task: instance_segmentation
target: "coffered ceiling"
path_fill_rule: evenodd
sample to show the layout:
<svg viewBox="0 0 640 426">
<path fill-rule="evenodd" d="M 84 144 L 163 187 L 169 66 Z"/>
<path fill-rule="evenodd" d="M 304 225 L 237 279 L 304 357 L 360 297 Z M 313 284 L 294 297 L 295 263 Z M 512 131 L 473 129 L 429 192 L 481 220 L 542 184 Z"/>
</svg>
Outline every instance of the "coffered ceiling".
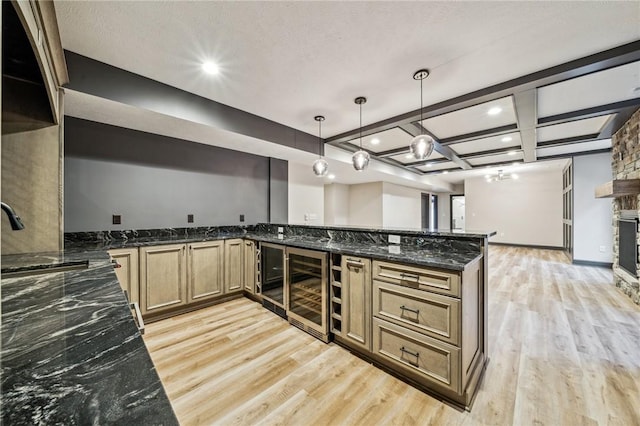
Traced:
<svg viewBox="0 0 640 426">
<path fill-rule="evenodd" d="M 611 132 L 640 102 L 640 36 L 640 2 L 284 2 L 136 2 L 55 1 L 64 49 L 65 49 L 311 134 L 318 134 L 314 115 L 324 114 L 323 137 L 333 147 L 353 152 L 359 144 L 358 107 L 353 101 L 357 95 L 369 98 L 363 109 L 362 147 L 371 152 L 375 159 L 401 174 L 438 175 L 494 165 L 530 162 L 609 148 Z M 411 137 L 424 131 L 432 135 L 438 143 L 433 155 L 424 163 L 406 157 Z M 427 67 L 432 73 L 424 82 L 424 119 L 420 121 L 420 85 L 411 77 L 415 70 Z M 202 61 L 211 59 L 220 65 L 220 75 L 212 77 L 201 72 Z M 488 110 L 499 106 L 500 114 L 489 115 Z"/>
</svg>

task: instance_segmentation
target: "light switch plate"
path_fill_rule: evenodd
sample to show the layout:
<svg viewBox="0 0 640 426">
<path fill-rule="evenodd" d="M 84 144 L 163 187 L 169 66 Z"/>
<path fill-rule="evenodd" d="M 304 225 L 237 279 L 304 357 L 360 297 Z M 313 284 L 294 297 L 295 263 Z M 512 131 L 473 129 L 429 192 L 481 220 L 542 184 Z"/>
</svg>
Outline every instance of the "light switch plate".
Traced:
<svg viewBox="0 0 640 426">
<path fill-rule="evenodd" d="M 278 233 L 283 233 L 283 227 L 278 227 Z"/>
</svg>

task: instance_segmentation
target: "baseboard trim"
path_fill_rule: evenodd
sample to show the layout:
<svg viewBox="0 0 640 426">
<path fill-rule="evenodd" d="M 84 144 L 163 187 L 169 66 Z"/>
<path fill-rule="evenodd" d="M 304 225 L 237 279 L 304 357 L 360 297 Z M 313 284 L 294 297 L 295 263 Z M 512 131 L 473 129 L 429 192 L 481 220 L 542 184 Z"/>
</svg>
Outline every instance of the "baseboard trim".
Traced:
<svg viewBox="0 0 640 426">
<path fill-rule="evenodd" d="M 555 250 L 564 250 L 564 247 L 551 246 L 537 245 L 522 244 L 512 243 L 490 242 L 489 241 L 489 245 L 504 246 L 510 246 L 526 248 L 538 249 Z"/>
<path fill-rule="evenodd" d="M 613 263 L 607 262 L 601 262 L 582 260 L 574 259 L 571 263 L 575 265 L 588 266 L 601 267 L 609 269 L 612 269 Z"/>
</svg>

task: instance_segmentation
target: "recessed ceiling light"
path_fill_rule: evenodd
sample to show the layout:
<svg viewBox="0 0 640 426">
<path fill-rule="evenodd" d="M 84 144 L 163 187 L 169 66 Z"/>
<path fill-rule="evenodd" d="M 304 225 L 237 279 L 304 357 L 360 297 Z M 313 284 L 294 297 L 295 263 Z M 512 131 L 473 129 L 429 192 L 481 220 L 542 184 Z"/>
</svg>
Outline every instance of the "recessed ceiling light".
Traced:
<svg viewBox="0 0 640 426">
<path fill-rule="evenodd" d="M 514 167 L 520 166 L 519 165 L 519 163 L 515 162 L 511 165 Z"/>
<path fill-rule="evenodd" d="M 410 153 L 405 155 L 405 159 L 412 159 L 415 157 Z"/>
<path fill-rule="evenodd" d="M 428 163 L 427 162 L 426 167 L 432 167 L 433 164 L 432 163 Z"/>
<path fill-rule="evenodd" d="M 497 115 L 501 113 L 502 112 L 502 108 L 495 106 L 497 107 L 494 107 L 490 108 L 487 112 L 488 115 Z"/>
<path fill-rule="evenodd" d="M 333 174 L 329 174 L 327 177 L 327 178 L 332 180 L 335 179 L 336 176 Z"/>
<path fill-rule="evenodd" d="M 492 177 L 489 175 L 485 175 L 486 180 L 487 179 L 490 179 Z"/>
<path fill-rule="evenodd" d="M 518 175 L 514 174 L 511 174 L 512 178 L 514 179 L 518 179 Z"/>
<path fill-rule="evenodd" d="M 373 145 L 378 145 L 380 142 L 381 141 L 377 138 L 374 138 L 369 142 Z"/>
<path fill-rule="evenodd" d="M 219 73 L 219 69 L 218 65 L 213 62 L 209 61 L 202 63 L 202 68 L 204 72 L 211 75 L 215 75 Z"/>
<path fill-rule="evenodd" d="M 442 174 L 448 174 L 448 171 L 446 170 L 442 172 L 444 173 Z"/>
<path fill-rule="evenodd" d="M 507 154 L 507 155 L 512 156 L 516 154 L 516 152 L 514 151 L 509 151 Z"/>
<path fill-rule="evenodd" d="M 501 141 L 507 143 L 505 142 L 509 142 L 512 141 L 512 137 L 508 136 L 506 136 L 502 138 Z"/>
</svg>

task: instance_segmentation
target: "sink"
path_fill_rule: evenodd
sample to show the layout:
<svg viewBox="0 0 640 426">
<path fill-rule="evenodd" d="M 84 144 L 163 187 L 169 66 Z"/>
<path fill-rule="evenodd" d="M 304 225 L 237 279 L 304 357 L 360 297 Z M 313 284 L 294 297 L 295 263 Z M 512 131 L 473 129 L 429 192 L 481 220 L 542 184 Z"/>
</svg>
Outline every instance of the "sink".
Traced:
<svg viewBox="0 0 640 426">
<path fill-rule="evenodd" d="M 82 261 L 73 261 L 61 263 L 35 265 L 23 267 L 2 269 L 1 276 L 3 278 L 24 277 L 36 275 L 70 271 L 87 269 L 89 265 L 89 260 L 84 260 Z"/>
</svg>

